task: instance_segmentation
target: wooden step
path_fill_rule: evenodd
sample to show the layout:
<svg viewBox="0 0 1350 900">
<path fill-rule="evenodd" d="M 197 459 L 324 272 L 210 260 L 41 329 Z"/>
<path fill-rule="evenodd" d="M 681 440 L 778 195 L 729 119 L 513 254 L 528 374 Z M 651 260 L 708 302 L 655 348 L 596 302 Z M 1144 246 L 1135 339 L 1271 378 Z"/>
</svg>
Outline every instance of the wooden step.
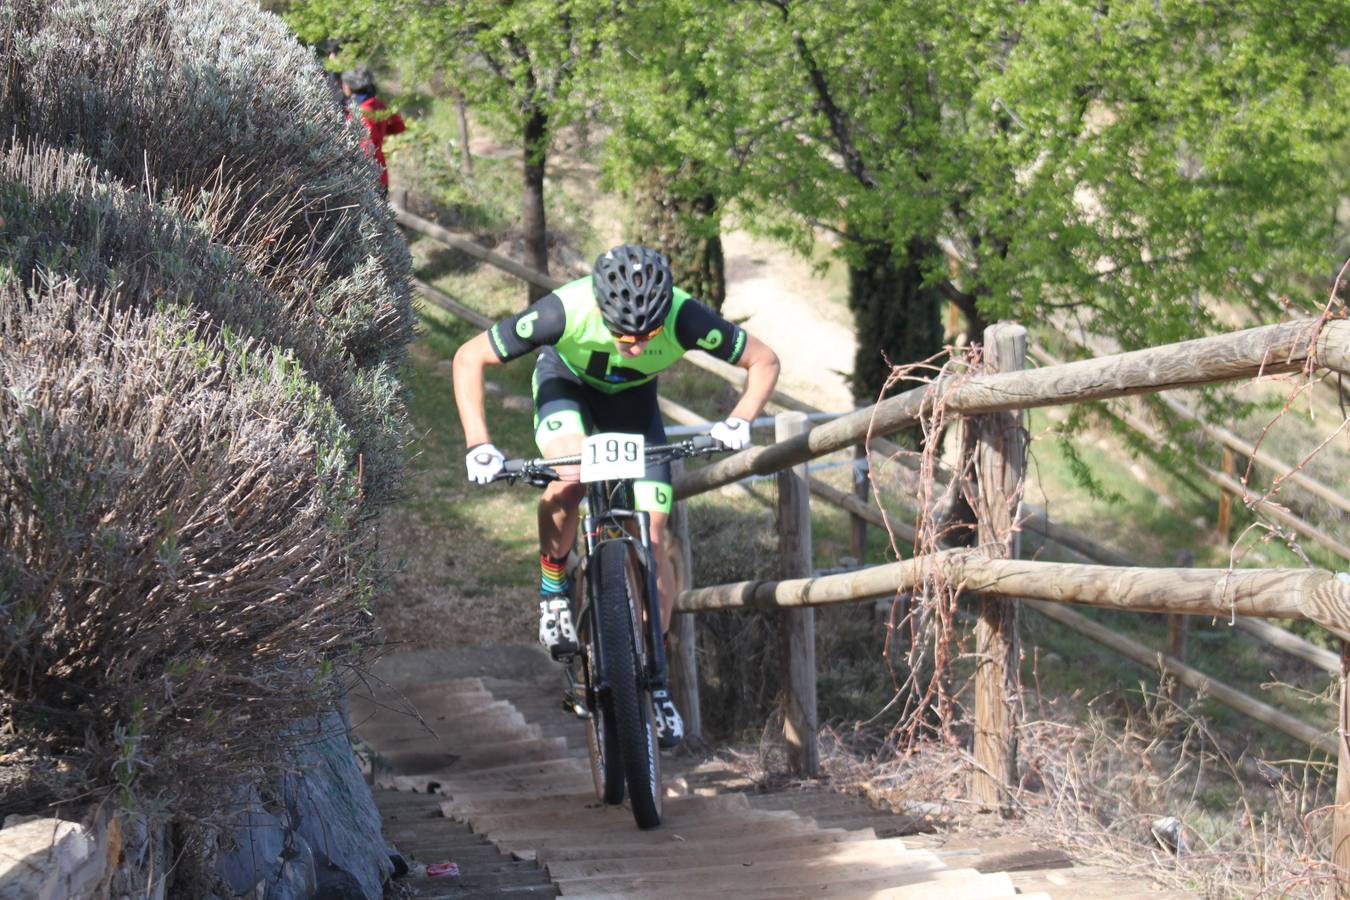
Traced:
<svg viewBox="0 0 1350 900">
<path fill-rule="evenodd" d="M 511 801 L 532 798 L 547 798 L 573 796 L 588 796 L 587 802 L 595 799 L 593 781 L 589 773 L 573 773 L 565 775 L 551 776 L 548 782 L 509 783 L 501 785 L 489 785 L 480 790 L 466 792 L 457 787 L 442 791 L 443 800 L 478 804 L 489 806 L 495 801 Z"/>
<path fill-rule="evenodd" d="M 558 864 L 547 864 L 550 875 L 560 885 L 574 885 L 615 883 L 619 880 L 630 880 L 634 883 L 642 883 L 643 879 L 682 875 L 698 879 L 720 875 L 725 872 L 750 871 L 765 873 L 789 870 L 798 874 L 801 882 L 813 883 L 837 879 L 836 872 L 846 872 L 855 875 L 883 873 L 896 868 L 919 866 L 927 870 L 942 869 L 944 864 L 926 851 L 905 850 L 900 852 L 890 851 L 883 854 L 860 854 L 851 858 L 844 858 L 836 854 L 784 854 L 777 857 L 755 854 L 739 856 L 709 855 L 702 861 L 687 861 L 681 865 L 671 865 L 663 860 L 660 864 L 647 867 L 628 865 L 621 866 L 622 871 L 570 875 L 558 869 Z"/>
<path fill-rule="evenodd" d="M 631 814 L 628 827 L 616 829 L 608 827 L 598 830 L 556 829 L 488 835 L 503 849 L 512 852 L 534 852 L 537 859 L 561 858 L 558 854 L 565 848 L 569 850 L 583 849 L 592 854 L 612 850 L 627 854 L 630 849 L 657 848 L 658 854 L 669 853 L 674 845 L 698 843 L 706 850 L 750 834 L 760 837 L 817 836 L 822 832 L 808 825 L 785 822 L 762 822 L 748 823 L 742 820 L 720 823 L 715 820 L 704 822 L 693 822 L 685 826 L 674 823 L 665 823 L 657 829 L 642 831 L 631 825 Z M 869 838 L 876 838 L 871 832 L 859 832 Z"/>
<path fill-rule="evenodd" d="M 650 857 L 682 858 L 687 857 L 699 859 L 712 852 L 749 852 L 773 849 L 787 851 L 797 848 L 810 848 L 840 844 L 869 842 L 875 840 L 875 835 L 867 831 L 849 832 L 838 830 L 811 830 L 794 833 L 758 833 L 741 829 L 739 833 L 719 836 L 712 842 L 662 834 L 658 842 L 644 838 L 639 841 L 613 841 L 597 844 L 590 842 L 567 843 L 565 838 L 539 842 L 532 854 L 542 862 L 559 862 L 614 858 L 635 859 Z"/>
<path fill-rule="evenodd" d="M 1007 835 L 975 837 L 959 835 L 954 836 L 916 835 L 907 837 L 912 845 L 932 849 L 948 860 L 951 865 L 974 868 L 981 872 L 1068 868 L 1074 865 L 1073 859 L 1062 849 L 1055 847 L 1041 847 L 1019 836 Z"/>
<path fill-rule="evenodd" d="M 644 831 L 637 828 L 631 811 L 626 805 L 596 809 L 583 809 L 578 811 L 581 816 L 590 817 L 603 812 L 604 820 L 590 820 L 568 829 L 556 821 L 535 825 L 517 825 L 503 826 L 486 819 L 469 823 L 480 834 L 508 849 L 539 849 L 540 845 L 552 840 L 562 831 L 566 831 L 569 847 L 584 843 L 603 844 L 618 841 L 628 841 L 636 835 L 645 835 L 664 828 L 680 840 L 716 843 L 749 830 L 764 834 L 810 834 L 818 829 L 801 822 L 751 820 L 738 815 L 716 813 L 705 816 L 685 817 L 666 816 L 659 828 Z"/>
<path fill-rule="evenodd" d="M 454 795 L 452 800 L 442 800 L 438 809 L 440 815 L 460 820 L 477 815 L 502 815 L 557 808 L 574 809 L 599 802 L 589 781 L 580 790 L 548 794 L 517 794 L 509 792 L 494 792 L 487 794 Z"/>
<path fill-rule="evenodd" d="M 569 755 L 553 760 L 545 760 L 509 763 L 476 769 L 471 777 L 473 782 L 480 783 L 496 779 L 508 780 L 514 777 L 523 777 L 553 774 L 564 772 L 590 772 L 589 759 Z M 444 772 L 442 781 L 448 782 L 463 778 L 459 773 Z"/>
<path fill-rule="evenodd" d="M 981 881 L 983 875 L 968 869 L 956 870 L 935 868 L 921 866 L 899 867 L 874 874 L 863 874 L 846 871 L 801 873 L 794 879 L 791 867 L 761 872 L 757 866 L 739 867 L 739 871 L 716 872 L 707 876 L 687 872 L 675 877 L 617 880 L 604 889 L 586 888 L 571 891 L 566 885 L 560 886 L 563 898 L 658 900 L 677 898 L 685 900 L 712 900 L 734 894 L 737 900 L 783 900 L 808 897 L 843 898 L 875 895 L 876 891 L 912 888 L 917 900 L 987 900 L 992 896 L 1012 898 L 1015 894 L 1010 885 L 1000 893 L 989 892 L 1004 887 L 996 882 L 987 884 Z M 695 878 L 692 883 L 679 877 Z"/>
<path fill-rule="evenodd" d="M 750 864 L 727 864 L 675 871 L 585 877 L 573 879 L 555 879 L 564 896 L 574 893 L 621 893 L 684 889 L 699 885 L 729 891 L 779 889 L 808 884 L 838 883 L 866 879 L 885 879 L 889 885 L 911 884 L 930 880 L 939 871 L 949 871 L 937 857 L 924 851 L 912 851 L 900 861 L 888 864 L 862 864 L 830 859 L 757 861 Z"/>
<path fill-rule="evenodd" d="M 353 730 L 359 734 L 367 734 L 376 739 L 389 735 L 396 735 L 409 732 L 440 736 L 469 730 L 492 721 L 513 722 L 523 726 L 530 724 L 517 708 L 505 701 L 495 700 L 463 712 L 455 713 L 447 712 L 429 715 L 415 714 L 411 711 L 379 709 L 362 718 L 354 718 Z"/>
<path fill-rule="evenodd" d="M 391 692 L 377 700 L 369 698 L 352 698 L 350 702 L 354 717 L 353 721 L 359 721 L 364 717 L 357 714 L 357 709 L 362 712 L 373 711 L 377 714 L 385 712 L 395 712 L 408 707 L 419 710 L 436 709 L 447 709 L 468 710 L 489 705 L 499 699 L 481 687 L 472 685 L 438 682 L 411 687 L 401 692 Z"/>
<path fill-rule="evenodd" d="M 1146 897 L 1155 900 L 1178 900 L 1195 895 L 1184 891 L 1166 890 L 1160 886 L 1151 884 L 1146 878 L 1138 877 L 1126 880 L 1118 873 L 1103 867 L 1091 866 L 1073 866 L 1075 867 L 1009 873 L 1014 885 L 1026 892 L 1044 892 L 1057 897 L 1071 897 L 1075 900 L 1142 900 Z"/>
<path fill-rule="evenodd" d="M 490 820 L 502 828 L 544 821 L 560 821 L 564 828 L 577 821 L 584 822 L 586 818 L 578 816 L 578 810 L 600 810 L 602 815 L 617 807 L 606 807 L 597 800 L 592 791 L 543 797 L 535 796 L 507 801 L 496 798 L 473 800 L 450 799 L 441 805 L 442 815 L 459 820 L 471 819 L 476 830 L 486 830 L 479 824 Z M 732 813 L 754 814 L 744 797 L 737 795 L 726 795 L 712 798 L 675 798 L 663 802 L 666 816 L 678 817 L 682 820 Z"/>
<path fill-rule="evenodd" d="M 1012 898 L 1018 896 L 1016 889 L 1006 873 L 974 873 L 962 876 L 948 876 L 926 883 L 873 891 L 869 896 L 875 900 L 995 900 L 999 898 Z M 968 872 L 972 870 L 954 870 Z"/>
<path fill-rule="evenodd" d="M 618 856 L 580 860 L 554 860 L 546 863 L 551 876 L 557 879 L 589 877 L 599 875 L 633 874 L 666 870 L 675 871 L 709 865 L 752 865 L 760 862 L 794 860 L 828 859 L 845 863 L 860 862 L 884 862 L 902 857 L 910 851 L 900 838 L 855 842 L 837 842 L 786 847 L 758 842 L 724 851 L 712 847 L 697 855 L 644 857 Z"/>
<path fill-rule="evenodd" d="M 434 736 L 425 732 L 417 733 L 410 730 L 404 733 L 384 734 L 372 745 L 382 756 L 420 744 L 433 743 L 453 752 L 460 752 L 477 747 L 524 740 L 538 741 L 544 738 L 540 727 L 520 722 L 504 722 L 487 720 L 471 729 L 453 730 L 448 733 Z"/>
<path fill-rule="evenodd" d="M 557 896 L 556 887 L 552 884 L 504 886 L 494 890 L 454 884 L 455 878 L 409 878 L 398 883 L 408 885 L 409 895 L 424 900 L 534 900 L 538 898 L 552 898 Z"/>
<path fill-rule="evenodd" d="M 572 758 L 578 758 L 578 751 L 570 749 L 562 739 L 522 739 L 450 749 L 433 746 L 425 748 L 381 752 L 382 760 L 391 768 L 411 774 L 438 772 L 452 772 L 457 773 L 498 768 L 507 765 Z"/>
</svg>

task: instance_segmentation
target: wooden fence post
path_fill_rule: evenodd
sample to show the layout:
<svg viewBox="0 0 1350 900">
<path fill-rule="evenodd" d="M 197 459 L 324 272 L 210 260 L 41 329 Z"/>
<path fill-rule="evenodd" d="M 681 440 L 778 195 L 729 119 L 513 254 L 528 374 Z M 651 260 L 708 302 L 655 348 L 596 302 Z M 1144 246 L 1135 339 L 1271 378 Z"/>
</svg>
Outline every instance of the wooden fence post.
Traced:
<svg viewBox="0 0 1350 900">
<path fill-rule="evenodd" d="M 980 598 L 978 621 L 976 625 L 975 728 L 973 753 L 977 766 L 972 781 L 972 798 L 984 807 L 1011 812 L 1006 793 L 1016 782 L 1016 708 L 1020 695 L 1019 655 L 1016 600 L 987 596 Z M 1021 545 L 1014 527 L 1025 473 L 1026 442 L 1021 413 L 996 413 L 978 418 L 977 481 L 978 545 L 993 558 L 1017 558 Z M 1024 327 L 1005 321 L 991 326 L 985 331 L 985 362 L 987 372 L 1015 371 L 1025 368 L 1027 335 Z"/>
<path fill-rule="evenodd" d="M 1190 616 L 1176 613 L 1169 613 L 1166 617 L 1168 638 L 1167 643 L 1167 654 L 1184 664 L 1187 658 Z M 1177 553 L 1175 564 L 1176 568 L 1189 568 L 1194 566 L 1194 555 L 1188 550 L 1182 550 Z M 1169 699 L 1176 703 L 1182 703 L 1186 695 L 1178 682 L 1172 679 Z"/>
<path fill-rule="evenodd" d="M 817 724 L 814 609 L 803 608 L 783 611 L 780 615 L 784 656 L 784 733 L 790 771 L 797 776 L 814 777 L 819 771 L 819 754 L 816 740 Z M 778 505 L 777 510 L 780 562 L 781 578 L 809 577 L 813 571 L 810 511 L 810 491 L 805 463 L 780 471 L 777 476 Z M 806 432 L 809 427 L 806 413 L 790 411 L 777 414 L 775 421 L 775 442 L 784 441 Z"/>
<path fill-rule="evenodd" d="M 863 467 L 868 464 L 867 450 L 863 444 L 859 444 L 854 447 L 853 495 L 865 504 L 868 500 L 870 483 L 867 471 Z M 865 565 L 866 554 L 867 520 L 855 513 L 850 516 L 851 525 L 850 540 L 850 553 L 858 565 Z"/>
<path fill-rule="evenodd" d="M 1230 538 L 1233 495 L 1221 486 L 1218 508 L 1216 529 L 1219 541 L 1227 543 Z M 1236 473 L 1236 461 L 1232 450 L 1225 446 L 1222 450 L 1221 472 L 1225 475 L 1234 477 Z"/>
<path fill-rule="evenodd" d="M 1347 677 L 1350 673 L 1350 642 L 1340 640 L 1341 668 L 1341 692 L 1339 710 L 1339 724 L 1336 734 L 1337 752 L 1337 772 L 1335 802 L 1333 817 L 1333 836 L 1331 852 L 1334 880 L 1327 892 L 1328 899 L 1339 900 L 1350 897 L 1350 699 L 1347 695 Z"/>
<path fill-rule="evenodd" d="M 672 692 L 683 714 L 686 739 L 701 739 L 701 709 L 696 652 L 696 623 L 694 614 L 675 613 L 671 621 L 668 667 Z M 676 501 L 667 525 L 667 552 L 671 555 L 676 583 L 673 588 L 676 595 L 693 587 L 692 570 L 692 550 L 689 539 L 688 512 L 686 501 Z M 681 467 L 681 461 L 675 461 L 674 466 Z"/>
</svg>

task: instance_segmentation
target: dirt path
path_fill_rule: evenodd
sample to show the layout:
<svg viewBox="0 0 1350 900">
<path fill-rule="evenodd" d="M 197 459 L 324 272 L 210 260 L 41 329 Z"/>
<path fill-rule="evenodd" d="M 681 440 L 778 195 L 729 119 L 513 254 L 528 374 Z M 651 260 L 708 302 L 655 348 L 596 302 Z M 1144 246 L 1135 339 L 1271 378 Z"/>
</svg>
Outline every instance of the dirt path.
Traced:
<svg viewBox="0 0 1350 900">
<path fill-rule="evenodd" d="M 723 311 L 776 350 L 782 363 L 779 388 L 788 394 L 828 410 L 846 410 L 853 406 L 848 383 L 857 346 L 840 279 L 815 274 L 809 261 L 772 242 L 739 231 L 723 236 L 723 248 L 727 263 L 727 298 Z"/>
</svg>

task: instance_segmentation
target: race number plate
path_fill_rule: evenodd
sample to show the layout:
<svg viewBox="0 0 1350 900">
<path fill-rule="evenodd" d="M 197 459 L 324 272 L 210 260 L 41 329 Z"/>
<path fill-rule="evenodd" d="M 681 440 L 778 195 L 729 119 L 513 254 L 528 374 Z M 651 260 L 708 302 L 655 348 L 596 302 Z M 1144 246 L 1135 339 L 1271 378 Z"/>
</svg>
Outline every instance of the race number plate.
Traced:
<svg viewBox="0 0 1350 900">
<path fill-rule="evenodd" d="M 591 482 L 632 478 L 639 479 L 643 477 L 646 468 L 644 456 L 645 437 L 640 434 L 612 433 L 599 433 L 586 437 L 582 443 L 580 477 L 581 482 Z"/>
</svg>

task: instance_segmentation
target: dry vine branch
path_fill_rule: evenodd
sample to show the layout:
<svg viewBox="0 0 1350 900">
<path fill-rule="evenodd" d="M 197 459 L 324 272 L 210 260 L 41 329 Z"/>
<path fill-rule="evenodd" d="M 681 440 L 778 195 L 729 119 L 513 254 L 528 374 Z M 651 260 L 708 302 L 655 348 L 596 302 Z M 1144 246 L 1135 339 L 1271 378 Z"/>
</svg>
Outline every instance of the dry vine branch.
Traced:
<svg viewBox="0 0 1350 900">
<path fill-rule="evenodd" d="M 962 633 L 957 626 L 957 601 L 963 585 L 951 583 L 938 566 L 927 566 L 910 595 L 896 598 L 888 619 L 884 655 L 892 675 L 895 697 L 888 710 L 898 704 L 899 713 L 890 733 L 901 747 L 911 748 L 927 736 L 954 741 L 952 726 L 958 719 L 960 687 L 955 685 L 955 663 L 969 654 Z M 882 395 L 903 382 L 916 381 L 931 385 L 920 410 L 919 425 L 923 438 L 923 450 L 918 453 L 921 494 L 917 499 L 916 537 L 912 552 L 916 558 L 931 556 L 954 544 L 969 542 L 970 520 L 958 510 L 974 508 L 972 437 L 963 429 L 960 436 L 961 456 L 941 495 L 937 495 L 943 438 L 953 421 L 945 399 L 983 368 L 978 344 L 972 348 L 952 348 L 921 363 L 893 367 Z M 888 519 L 883 517 L 895 557 L 903 557 Z M 896 674 L 897 640 L 903 640 L 904 673 Z M 883 494 L 869 467 L 874 498 Z M 865 443 L 870 456 L 874 425 L 870 425 Z"/>
<path fill-rule="evenodd" d="M 1350 417 L 1342 408 L 1342 422 L 1298 461 L 1288 473 L 1275 473 L 1268 488 L 1258 496 L 1250 487 L 1255 461 L 1254 455 L 1248 459 L 1246 469 L 1241 479 L 1243 504 L 1256 519 L 1240 532 L 1230 547 L 1230 566 L 1235 567 L 1247 551 L 1239 549 L 1246 536 L 1255 530 L 1264 530 L 1267 534 L 1263 542 L 1277 537 L 1309 567 L 1314 565 L 1301 546 L 1297 537 L 1279 523 L 1262 516 L 1261 507 L 1266 504 L 1278 506 L 1273 499 L 1290 473 L 1304 470 L 1312 460 L 1350 426 Z M 1311 332 L 1301 379 L 1286 396 L 1280 410 L 1263 427 L 1253 444 L 1256 449 L 1260 448 L 1278 422 L 1291 412 L 1296 401 L 1326 376 L 1317 376 L 1316 346 L 1323 327 L 1330 319 L 1345 316 L 1344 306 L 1338 298 L 1343 281 L 1350 268 L 1350 258 L 1346 258 L 1334 279 L 1327 299 L 1319 311 L 1317 326 Z"/>
</svg>

